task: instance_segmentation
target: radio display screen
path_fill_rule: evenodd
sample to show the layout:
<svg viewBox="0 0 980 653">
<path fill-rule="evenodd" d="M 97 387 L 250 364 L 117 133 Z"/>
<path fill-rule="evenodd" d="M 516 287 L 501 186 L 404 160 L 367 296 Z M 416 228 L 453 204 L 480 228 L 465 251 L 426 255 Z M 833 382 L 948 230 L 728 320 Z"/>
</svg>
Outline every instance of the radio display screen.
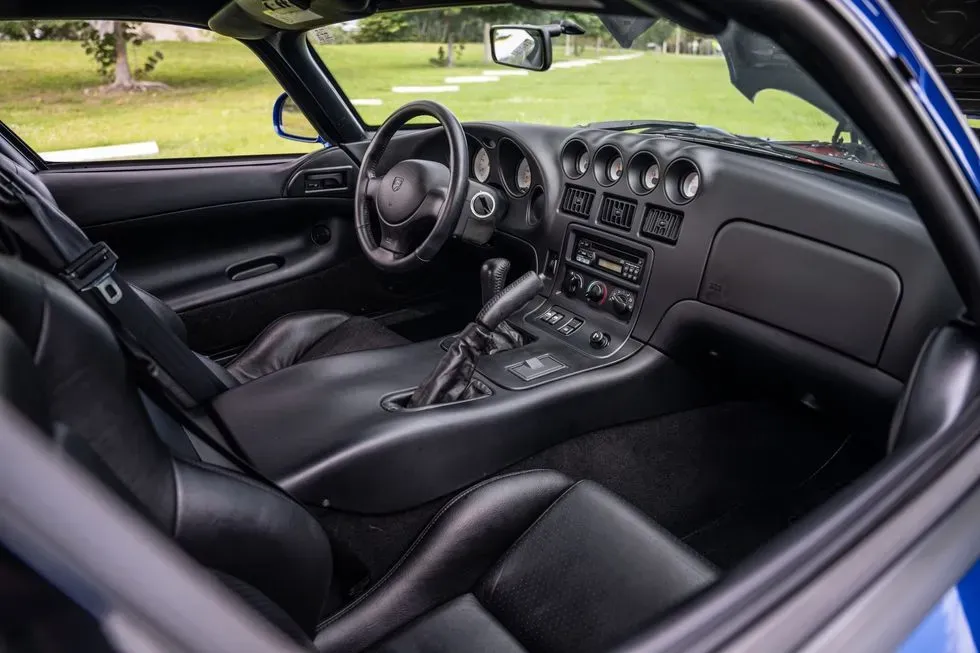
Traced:
<svg viewBox="0 0 980 653">
<path fill-rule="evenodd" d="M 597 260 L 598 267 L 608 270 L 616 274 L 622 274 L 623 270 L 623 267 L 621 263 L 616 263 L 605 259 L 600 256 Z"/>
</svg>

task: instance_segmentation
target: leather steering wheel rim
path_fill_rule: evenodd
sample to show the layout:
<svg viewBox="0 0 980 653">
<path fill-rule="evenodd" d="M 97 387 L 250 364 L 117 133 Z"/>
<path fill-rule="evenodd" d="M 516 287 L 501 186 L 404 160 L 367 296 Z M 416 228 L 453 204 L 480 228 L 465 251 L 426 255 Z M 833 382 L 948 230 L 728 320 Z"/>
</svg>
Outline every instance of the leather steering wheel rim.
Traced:
<svg viewBox="0 0 980 653">
<path fill-rule="evenodd" d="M 449 238 L 465 204 L 468 187 L 468 148 L 465 133 L 456 116 L 444 105 L 427 100 L 409 102 L 392 113 L 376 133 L 363 156 L 357 179 L 355 198 L 355 223 L 358 242 L 371 263 L 382 270 L 400 272 L 416 269 L 431 261 Z M 411 252 L 400 256 L 379 244 L 372 231 L 370 203 L 374 202 L 377 211 L 377 198 L 383 178 L 377 177 L 377 167 L 391 140 L 400 128 L 410 120 L 420 116 L 431 116 L 440 123 L 447 135 L 449 143 L 449 182 L 447 187 L 428 189 L 423 200 L 435 214 L 435 222 L 426 238 Z M 383 243 L 387 241 L 384 231 L 400 226 L 388 223 L 378 210 L 382 225 Z"/>
</svg>

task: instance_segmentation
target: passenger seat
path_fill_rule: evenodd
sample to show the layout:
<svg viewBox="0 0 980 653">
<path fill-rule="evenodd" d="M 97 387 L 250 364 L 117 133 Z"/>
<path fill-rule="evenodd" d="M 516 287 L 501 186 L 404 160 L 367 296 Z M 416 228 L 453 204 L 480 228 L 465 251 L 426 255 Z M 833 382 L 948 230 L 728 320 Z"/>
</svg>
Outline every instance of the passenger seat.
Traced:
<svg viewBox="0 0 980 653">
<path fill-rule="evenodd" d="M 322 615 L 335 570 L 330 541 L 312 513 L 283 492 L 239 473 L 200 462 L 188 447 L 174 447 L 166 417 L 147 415 L 147 397 L 137 388 L 111 329 L 89 306 L 57 280 L 10 258 L 0 258 L 0 393 L 47 433 L 58 431 L 60 445 L 280 629 L 311 650 L 326 652 L 464 651 L 561 653 L 603 651 L 620 644 L 715 580 L 715 569 L 634 508 L 593 482 L 577 482 L 557 472 L 541 470 L 506 475 L 477 484 L 448 502 L 394 567 L 372 587 L 334 614 Z"/>
</svg>

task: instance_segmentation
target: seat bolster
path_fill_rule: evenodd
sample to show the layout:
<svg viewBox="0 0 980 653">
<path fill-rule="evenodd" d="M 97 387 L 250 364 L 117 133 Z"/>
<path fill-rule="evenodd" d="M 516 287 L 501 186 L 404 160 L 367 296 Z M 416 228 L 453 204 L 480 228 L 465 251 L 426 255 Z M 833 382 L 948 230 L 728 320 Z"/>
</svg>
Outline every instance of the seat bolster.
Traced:
<svg viewBox="0 0 980 653">
<path fill-rule="evenodd" d="M 561 496 L 490 570 L 473 593 L 483 606 L 528 650 L 543 653 L 608 650 L 636 634 L 645 625 L 663 615 L 711 583 L 718 576 L 713 566 L 628 503 L 592 481 L 582 481 Z"/>
<path fill-rule="evenodd" d="M 308 633 L 312 634 L 319 619 L 332 574 L 332 553 L 328 537 L 314 517 L 301 505 L 283 493 L 233 471 L 204 464 L 174 459 L 178 507 L 173 526 L 173 538 L 189 553 L 203 564 L 231 575 L 256 588 L 278 605 Z"/>
<path fill-rule="evenodd" d="M 336 311 L 311 311 L 287 315 L 270 324 L 226 369 L 239 383 L 245 383 L 265 375 L 290 366 L 298 362 L 305 353 L 327 334 L 346 322 L 351 316 L 347 313 Z"/>
<path fill-rule="evenodd" d="M 351 604 L 319 626 L 315 641 L 317 650 L 323 653 L 362 651 L 422 615 L 451 600 L 468 593 L 491 567 L 556 499 L 574 484 L 572 480 L 558 472 L 533 470 L 490 479 L 457 496 L 437 514 L 398 563 L 376 584 Z"/>
</svg>

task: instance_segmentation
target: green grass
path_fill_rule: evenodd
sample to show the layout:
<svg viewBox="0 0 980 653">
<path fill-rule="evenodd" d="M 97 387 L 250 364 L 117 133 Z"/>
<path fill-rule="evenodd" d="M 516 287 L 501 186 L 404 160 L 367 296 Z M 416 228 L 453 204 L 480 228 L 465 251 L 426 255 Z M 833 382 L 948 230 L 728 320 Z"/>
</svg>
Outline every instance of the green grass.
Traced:
<svg viewBox="0 0 980 653">
<path fill-rule="evenodd" d="M 165 157 L 265 154 L 310 151 L 310 147 L 277 138 L 270 127 L 270 109 L 280 87 L 253 54 L 240 44 L 223 39 L 210 43 L 160 42 L 146 46 L 163 51 L 165 58 L 151 79 L 169 84 L 170 90 L 105 96 L 92 90 L 102 82 L 77 43 L 0 43 L 0 118 L 38 151 L 86 147 L 155 140 Z M 638 59 L 510 77 L 495 83 L 461 85 L 460 92 L 430 96 L 448 105 L 462 120 L 509 120 L 569 125 L 605 119 L 646 118 L 691 120 L 743 133 L 783 139 L 828 139 L 835 125 L 817 110 L 790 95 L 765 91 L 752 104 L 730 85 L 724 59 L 646 53 Z M 438 44 L 389 44 L 317 46 L 321 56 L 351 98 L 381 98 L 382 107 L 358 107 L 367 122 L 377 124 L 398 106 L 417 97 L 389 91 L 393 85 L 442 85 L 446 76 L 476 74 L 496 67 L 482 63 L 482 46 L 469 44 L 456 69 L 437 68 L 429 64 Z"/>
</svg>

